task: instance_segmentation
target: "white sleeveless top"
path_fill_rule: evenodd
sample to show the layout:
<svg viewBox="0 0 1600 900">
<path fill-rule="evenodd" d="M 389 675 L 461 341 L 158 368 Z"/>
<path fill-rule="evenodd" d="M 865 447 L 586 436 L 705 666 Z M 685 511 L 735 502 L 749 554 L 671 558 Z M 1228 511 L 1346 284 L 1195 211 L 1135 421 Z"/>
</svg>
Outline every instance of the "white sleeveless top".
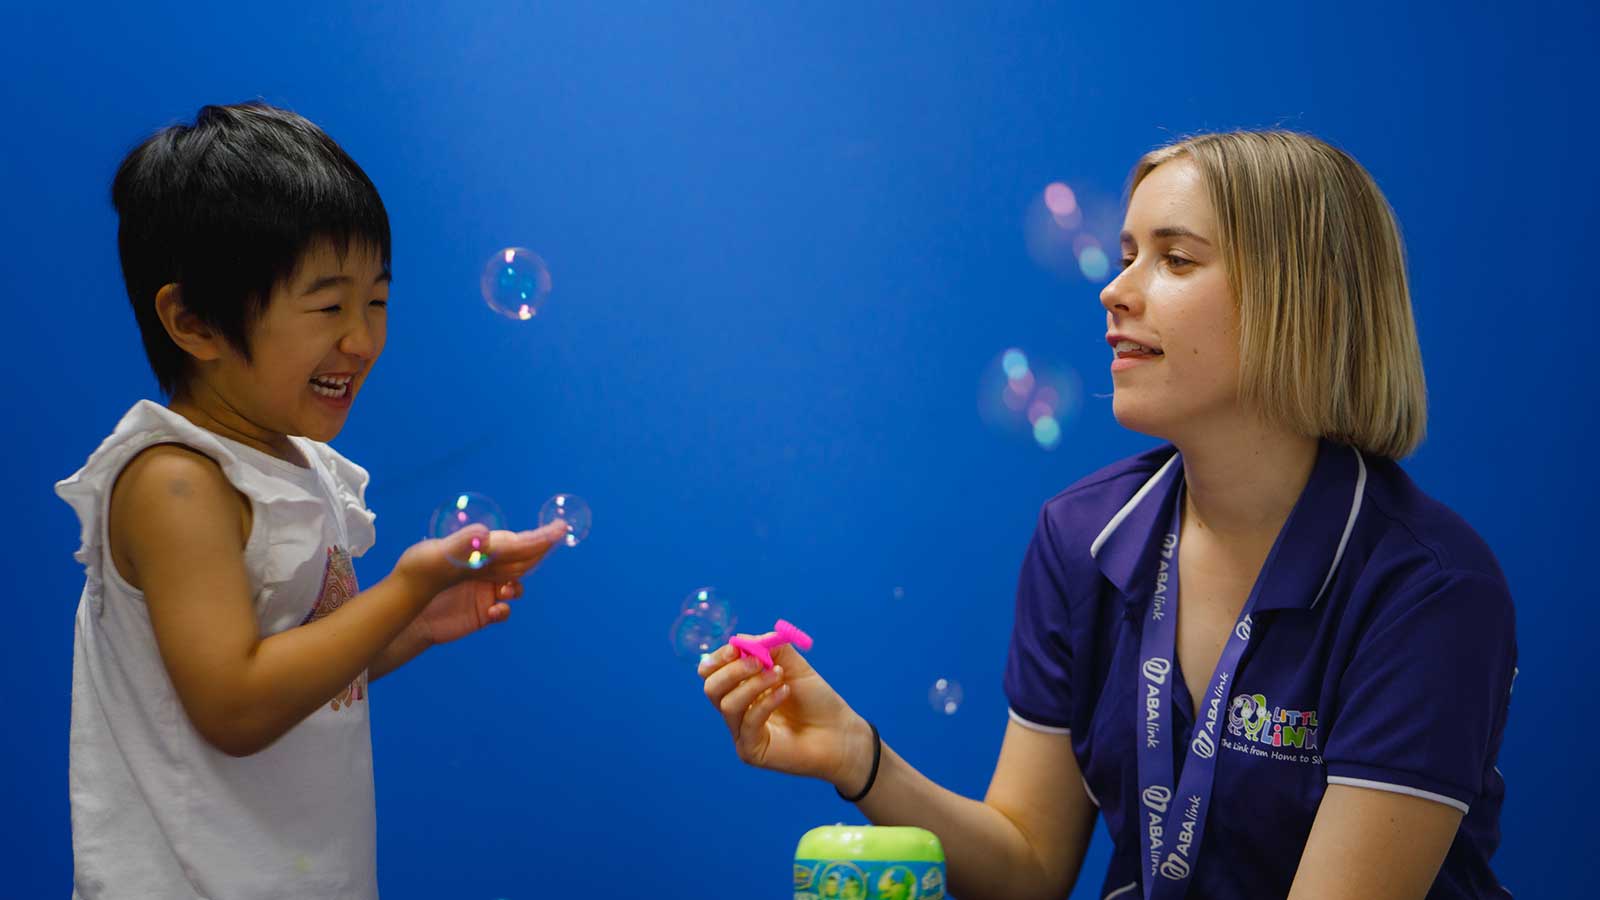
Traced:
<svg viewBox="0 0 1600 900">
<path fill-rule="evenodd" d="M 374 516 L 364 504 L 368 473 L 324 444 L 292 437 L 310 468 L 302 468 L 200 428 L 155 402 L 141 401 L 131 409 L 78 473 L 56 485 L 56 492 L 76 510 L 83 530 L 76 557 L 86 568 L 86 581 L 77 612 L 72 691 L 69 785 L 76 898 L 162 897 L 166 900 L 230 900 L 250 898 L 376 898 L 374 801 L 366 674 L 267 748 L 249 757 L 234 759 L 201 738 L 183 710 L 158 651 L 143 595 L 120 576 L 110 556 L 106 522 L 112 485 L 137 453 L 160 442 L 184 445 L 215 459 L 233 486 L 249 498 L 254 516 L 244 554 L 253 606 L 263 638 L 326 615 L 358 592 L 351 560 L 375 543 Z"/>
</svg>

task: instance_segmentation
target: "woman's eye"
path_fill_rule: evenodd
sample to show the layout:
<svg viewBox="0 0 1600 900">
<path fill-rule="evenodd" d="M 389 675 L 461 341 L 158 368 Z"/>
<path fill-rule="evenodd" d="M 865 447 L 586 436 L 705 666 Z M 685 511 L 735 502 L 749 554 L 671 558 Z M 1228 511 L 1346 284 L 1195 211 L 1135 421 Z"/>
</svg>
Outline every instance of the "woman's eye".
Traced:
<svg viewBox="0 0 1600 900">
<path fill-rule="evenodd" d="M 1194 262 L 1185 258 L 1171 254 L 1167 254 L 1165 258 L 1169 261 L 1169 265 L 1175 267 L 1179 267 L 1187 265 L 1193 265 Z"/>
<path fill-rule="evenodd" d="M 382 308 L 386 308 L 389 302 L 385 299 L 379 299 L 371 301 L 371 305 L 376 306 Z"/>
<path fill-rule="evenodd" d="M 338 305 L 333 305 L 316 310 L 317 312 L 328 313 L 338 313 L 342 308 Z"/>
<path fill-rule="evenodd" d="M 1120 268 L 1125 269 L 1131 266 L 1134 262 L 1134 258 L 1130 256 L 1131 257 L 1123 257 L 1120 261 Z"/>
</svg>

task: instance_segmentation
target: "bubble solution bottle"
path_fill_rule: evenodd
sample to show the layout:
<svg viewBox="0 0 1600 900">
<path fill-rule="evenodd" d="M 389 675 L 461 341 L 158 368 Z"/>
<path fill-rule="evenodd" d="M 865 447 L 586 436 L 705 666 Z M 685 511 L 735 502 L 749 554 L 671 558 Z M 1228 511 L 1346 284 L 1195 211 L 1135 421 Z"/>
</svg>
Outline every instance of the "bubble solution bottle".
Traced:
<svg viewBox="0 0 1600 900">
<path fill-rule="evenodd" d="M 934 834 L 921 828 L 897 826 L 857 826 L 842 824 L 811 829 L 799 840 L 794 859 L 794 900 L 943 900 L 946 896 L 945 857 L 939 840 Z"/>
</svg>

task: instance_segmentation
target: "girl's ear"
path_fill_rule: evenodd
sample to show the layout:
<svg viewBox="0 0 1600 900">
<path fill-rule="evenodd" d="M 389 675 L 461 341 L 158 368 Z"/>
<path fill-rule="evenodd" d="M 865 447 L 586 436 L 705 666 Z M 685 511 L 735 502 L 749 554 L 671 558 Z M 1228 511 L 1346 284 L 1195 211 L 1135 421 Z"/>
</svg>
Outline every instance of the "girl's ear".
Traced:
<svg viewBox="0 0 1600 900">
<path fill-rule="evenodd" d="M 171 340 L 181 349 L 199 361 L 214 361 L 222 356 L 226 341 L 184 306 L 180 284 L 170 282 L 158 290 L 154 302 L 157 314 Z"/>
</svg>

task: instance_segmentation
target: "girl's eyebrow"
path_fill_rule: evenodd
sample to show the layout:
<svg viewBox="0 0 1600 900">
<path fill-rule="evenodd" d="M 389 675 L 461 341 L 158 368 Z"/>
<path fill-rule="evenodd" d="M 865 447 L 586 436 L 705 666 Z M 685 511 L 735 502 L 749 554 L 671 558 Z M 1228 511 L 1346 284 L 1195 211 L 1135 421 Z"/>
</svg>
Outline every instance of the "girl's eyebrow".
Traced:
<svg viewBox="0 0 1600 900">
<path fill-rule="evenodd" d="M 1185 238 L 1190 238 L 1208 246 L 1212 246 L 1209 241 L 1200 235 L 1182 226 L 1164 226 L 1153 230 L 1152 236 L 1157 239 L 1180 237 Z M 1123 231 L 1120 236 L 1121 243 L 1126 244 L 1136 243 L 1130 231 Z"/>
</svg>

